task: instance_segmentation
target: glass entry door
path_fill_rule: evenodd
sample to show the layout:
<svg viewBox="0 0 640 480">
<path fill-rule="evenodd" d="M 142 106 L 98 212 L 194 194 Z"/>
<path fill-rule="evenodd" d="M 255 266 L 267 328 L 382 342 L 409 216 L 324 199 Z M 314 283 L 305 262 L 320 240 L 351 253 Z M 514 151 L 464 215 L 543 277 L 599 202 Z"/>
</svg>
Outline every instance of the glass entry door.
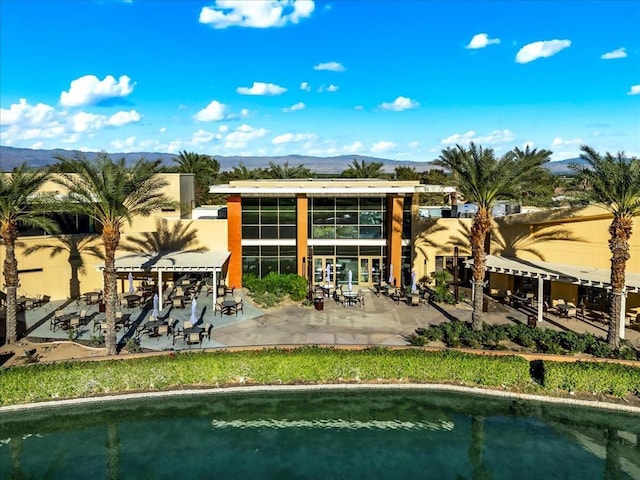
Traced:
<svg viewBox="0 0 640 480">
<path fill-rule="evenodd" d="M 378 257 L 360 257 L 359 262 L 359 283 L 365 285 L 371 285 L 380 283 L 381 275 L 382 258 Z"/>
<path fill-rule="evenodd" d="M 325 284 L 329 283 L 333 285 L 336 285 L 335 258 L 336 257 L 315 256 L 313 260 L 314 264 L 314 269 L 313 280 L 314 284 Z M 329 279 L 328 274 L 330 274 L 330 282 Z"/>
</svg>

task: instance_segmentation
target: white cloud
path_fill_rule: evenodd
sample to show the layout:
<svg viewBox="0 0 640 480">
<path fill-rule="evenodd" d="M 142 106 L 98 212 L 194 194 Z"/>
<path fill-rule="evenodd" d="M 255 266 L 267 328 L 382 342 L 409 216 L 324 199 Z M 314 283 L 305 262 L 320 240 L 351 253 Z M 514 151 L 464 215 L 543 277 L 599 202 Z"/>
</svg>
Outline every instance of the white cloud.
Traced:
<svg viewBox="0 0 640 480">
<path fill-rule="evenodd" d="M 26 99 L 22 98 L 17 104 L 12 104 L 9 109 L 0 109 L 0 126 L 4 126 L 15 125 L 23 123 L 27 123 L 30 125 L 37 126 L 55 119 L 56 113 L 54 107 L 42 103 L 32 106 L 27 103 Z"/>
<path fill-rule="evenodd" d="M 237 93 L 245 95 L 280 95 L 286 92 L 288 90 L 285 88 L 271 83 L 257 82 L 253 82 L 252 87 L 239 87 L 236 89 Z"/>
<path fill-rule="evenodd" d="M 338 72 L 342 72 L 346 70 L 344 66 L 340 63 L 333 61 L 332 62 L 322 63 L 319 64 L 314 66 L 314 70 L 321 70 Z"/>
<path fill-rule="evenodd" d="M 108 99 L 117 98 L 122 98 L 133 92 L 134 84 L 130 84 L 130 79 L 127 75 L 122 75 L 117 82 L 112 75 L 106 76 L 104 80 L 100 80 L 94 75 L 86 75 L 71 82 L 69 91 L 61 93 L 60 101 L 61 105 L 70 107 L 81 106 L 94 105 Z"/>
<path fill-rule="evenodd" d="M 196 144 L 207 143 L 212 141 L 216 136 L 214 133 L 201 129 L 193 133 L 192 138 L 192 143 Z"/>
<path fill-rule="evenodd" d="M 584 143 L 582 139 L 578 138 L 572 139 L 566 139 L 566 140 L 560 137 L 555 137 L 552 143 L 552 146 L 557 147 L 557 146 L 574 145 L 580 145 Z"/>
<path fill-rule="evenodd" d="M 411 148 L 419 148 L 420 146 L 420 142 L 416 141 L 413 141 L 408 144 L 408 146 Z"/>
<path fill-rule="evenodd" d="M 299 102 L 291 106 L 283 108 L 283 112 L 291 112 L 304 109 L 306 106 L 304 103 L 300 102 Z"/>
<path fill-rule="evenodd" d="M 311 91 L 311 88 L 307 81 L 306 83 L 305 81 L 301 82 L 299 89 L 309 92 L 307 91 Z"/>
<path fill-rule="evenodd" d="M 214 100 L 204 109 L 198 112 L 194 117 L 196 120 L 204 122 L 217 121 L 221 120 L 225 118 L 224 113 L 226 106 L 215 100 Z"/>
<path fill-rule="evenodd" d="M 614 59 L 626 58 L 628 56 L 625 48 L 618 48 L 618 49 L 608 52 L 602 55 L 601 56 L 600 58 L 605 60 Z"/>
<path fill-rule="evenodd" d="M 301 19 L 310 17 L 315 8 L 314 0 L 282 0 L 260 1 L 236 0 L 214 0 L 214 5 L 210 7 L 203 7 L 200 13 L 199 22 L 212 25 L 216 30 L 232 26 L 258 28 L 281 27 L 290 23 L 297 24 Z"/>
<path fill-rule="evenodd" d="M 286 133 L 281 135 L 276 136 L 271 142 L 275 145 L 279 145 L 289 143 L 295 143 L 305 141 L 315 140 L 317 138 L 315 134 L 311 133 L 294 134 L 290 133 Z"/>
<path fill-rule="evenodd" d="M 364 148 L 363 142 L 357 141 L 351 144 L 345 145 L 342 148 L 343 151 L 347 153 L 356 153 L 361 152 Z"/>
<path fill-rule="evenodd" d="M 517 63 L 528 63 L 537 59 L 553 56 L 562 50 L 569 47 L 571 44 L 571 40 L 559 40 L 555 39 L 548 41 L 539 41 L 528 44 L 522 47 L 518 52 L 515 59 Z"/>
<path fill-rule="evenodd" d="M 378 153 L 387 151 L 395 147 L 395 143 L 388 141 L 378 141 L 371 147 L 370 151 L 373 153 Z"/>
<path fill-rule="evenodd" d="M 331 84 L 327 86 L 325 85 L 321 85 L 318 90 L 318 92 L 335 92 L 339 90 L 339 86 Z"/>
<path fill-rule="evenodd" d="M 627 92 L 627 95 L 639 95 L 640 93 L 640 84 L 638 85 L 632 85 L 630 88 L 629 92 Z"/>
<path fill-rule="evenodd" d="M 508 129 L 504 129 L 502 130 L 493 130 L 490 134 L 482 136 L 476 135 L 476 132 L 472 130 L 468 131 L 463 134 L 459 134 L 457 133 L 445 138 L 439 142 L 443 145 L 463 144 L 473 142 L 481 145 L 486 144 L 492 145 L 514 141 L 515 135 Z"/>
<path fill-rule="evenodd" d="M 228 131 L 229 129 L 228 125 L 221 125 L 218 127 L 218 131 L 222 133 L 224 133 Z"/>
<path fill-rule="evenodd" d="M 111 146 L 115 149 L 126 152 L 131 151 L 135 144 L 136 138 L 135 136 L 131 136 L 123 140 L 117 139 L 111 142 Z"/>
<path fill-rule="evenodd" d="M 358 111 L 364 110 L 364 107 L 361 105 L 357 105 L 353 108 L 356 110 L 360 110 Z"/>
<path fill-rule="evenodd" d="M 74 132 L 82 133 L 88 130 L 92 130 L 92 131 L 100 129 L 104 125 L 106 121 L 106 117 L 102 115 L 93 114 L 85 112 L 80 112 L 72 116 L 72 128 Z"/>
<path fill-rule="evenodd" d="M 120 126 L 131 123 L 140 121 L 142 117 L 137 111 L 133 110 L 128 112 L 124 111 L 118 112 L 110 117 L 107 122 L 108 125 L 113 126 Z"/>
<path fill-rule="evenodd" d="M 500 39 L 498 38 L 490 39 L 486 33 L 481 33 L 474 35 L 470 42 L 465 48 L 470 49 L 477 49 L 484 48 L 489 45 L 494 44 L 500 44 Z"/>
<path fill-rule="evenodd" d="M 236 129 L 225 136 L 225 142 L 224 147 L 229 149 L 236 150 L 246 148 L 248 142 L 258 138 L 264 137 L 268 132 L 268 130 L 261 128 L 257 129 L 246 124 L 243 124 Z"/>
<path fill-rule="evenodd" d="M 384 102 L 377 106 L 382 110 L 395 111 L 400 111 L 408 109 L 413 109 L 419 107 L 420 104 L 416 101 L 406 97 L 399 96 L 392 102 Z"/>
<path fill-rule="evenodd" d="M 162 127 L 159 129 L 160 133 L 164 133 L 168 130 L 167 129 L 166 127 Z"/>
</svg>

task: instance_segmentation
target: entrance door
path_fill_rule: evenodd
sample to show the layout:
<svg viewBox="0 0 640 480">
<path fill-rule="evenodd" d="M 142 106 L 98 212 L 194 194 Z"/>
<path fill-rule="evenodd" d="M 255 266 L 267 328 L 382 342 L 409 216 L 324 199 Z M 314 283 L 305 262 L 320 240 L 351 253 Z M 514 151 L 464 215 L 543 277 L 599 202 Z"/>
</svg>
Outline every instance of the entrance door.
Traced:
<svg viewBox="0 0 640 480">
<path fill-rule="evenodd" d="M 335 257 L 331 257 L 315 256 L 313 260 L 314 264 L 314 268 L 313 279 L 314 284 L 324 284 L 329 283 L 335 285 L 336 281 L 335 273 Z M 328 271 L 327 267 L 329 267 L 330 275 L 330 283 L 327 275 Z"/>
<path fill-rule="evenodd" d="M 382 258 L 378 257 L 360 257 L 359 262 L 359 283 L 365 285 L 371 285 L 380 283 L 382 272 L 381 268 L 382 262 Z"/>
</svg>

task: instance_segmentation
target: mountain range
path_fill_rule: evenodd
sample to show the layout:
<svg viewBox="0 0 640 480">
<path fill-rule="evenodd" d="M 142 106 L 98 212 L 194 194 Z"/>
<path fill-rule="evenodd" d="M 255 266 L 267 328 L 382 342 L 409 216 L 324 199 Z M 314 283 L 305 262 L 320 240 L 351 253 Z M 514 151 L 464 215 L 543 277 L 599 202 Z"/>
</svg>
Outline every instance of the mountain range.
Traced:
<svg viewBox="0 0 640 480">
<path fill-rule="evenodd" d="M 420 162 L 397 160 L 350 154 L 332 157 L 317 157 L 301 155 L 293 155 L 264 157 L 256 156 L 213 156 L 220 164 L 222 171 L 227 171 L 235 167 L 242 165 L 249 169 L 258 168 L 268 168 L 270 162 L 281 165 L 288 161 L 289 166 L 295 166 L 302 165 L 314 172 L 321 174 L 338 174 L 343 171 L 351 164 L 353 160 L 382 163 L 385 172 L 393 172 L 396 167 L 400 166 L 413 167 L 420 172 L 435 168 L 439 168 L 431 162 Z M 32 167 L 42 167 L 56 163 L 56 156 L 72 157 L 76 152 L 62 149 L 40 150 L 0 146 L 0 171 L 9 171 L 25 162 Z M 115 159 L 125 158 L 128 163 L 140 158 L 153 159 L 160 159 L 165 166 L 175 165 L 173 160 L 177 155 L 167 153 L 147 152 L 136 152 L 132 153 L 109 153 L 108 155 Z M 544 165 L 552 174 L 563 174 L 570 173 L 569 164 L 583 162 L 578 158 L 550 162 Z M 83 152 L 89 160 L 97 156 L 99 152 Z"/>
</svg>

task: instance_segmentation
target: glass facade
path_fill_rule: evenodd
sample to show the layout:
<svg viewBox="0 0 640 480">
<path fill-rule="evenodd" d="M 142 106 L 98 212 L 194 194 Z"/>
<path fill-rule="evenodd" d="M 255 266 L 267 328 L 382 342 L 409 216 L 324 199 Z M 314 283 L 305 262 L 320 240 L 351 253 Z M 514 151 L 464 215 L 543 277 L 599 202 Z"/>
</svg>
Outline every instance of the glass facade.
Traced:
<svg viewBox="0 0 640 480">
<path fill-rule="evenodd" d="M 350 197 L 328 198 L 309 198 L 309 238 L 314 239 L 385 239 L 385 199 L 380 197 L 370 197 L 356 198 Z"/>
<path fill-rule="evenodd" d="M 267 197 L 263 198 L 256 198 L 248 197 L 242 199 L 242 239 L 267 239 L 271 240 L 282 239 L 296 239 L 296 201 L 294 197 L 280 198 Z"/>
<path fill-rule="evenodd" d="M 296 246 L 262 245 L 264 246 L 242 246 L 242 260 L 243 264 L 242 268 L 243 274 L 251 274 L 261 278 L 272 272 L 284 274 L 296 273 Z"/>
</svg>

